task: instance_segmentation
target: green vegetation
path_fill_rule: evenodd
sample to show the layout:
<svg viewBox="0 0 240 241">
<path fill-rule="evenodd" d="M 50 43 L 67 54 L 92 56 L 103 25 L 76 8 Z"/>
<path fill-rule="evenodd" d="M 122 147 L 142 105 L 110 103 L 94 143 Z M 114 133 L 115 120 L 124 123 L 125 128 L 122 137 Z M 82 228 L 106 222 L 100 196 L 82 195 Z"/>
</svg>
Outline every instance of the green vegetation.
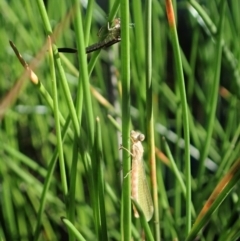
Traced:
<svg viewBox="0 0 240 241">
<path fill-rule="evenodd" d="M 239 92 L 240 86 L 239 45 L 240 25 L 239 14 L 240 4 L 238 0 L 227 1 L 223 0 L 203 1 L 187 0 L 173 1 L 177 27 L 174 22 L 170 1 L 132 1 L 122 0 L 108 1 L 105 11 L 95 1 L 89 0 L 87 6 L 80 5 L 78 0 L 67 1 L 49 0 L 24 1 L 0 0 L 0 39 L 1 43 L 0 62 L 0 241 L 50 240 L 141 240 L 144 232 L 147 240 L 194 240 L 197 236 L 200 241 L 230 241 L 239 240 L 240 234 L 239 208 L 240 148 L 240 107 Z M 131 197 L 131 154 L 124 149 L 130 150 L 130 132 L 137 129 L 147 137 L 143 142 L 145 169 L 153 198 L 154 216 L 150 222 L 146 222 L 140 206 Z M 85 48 L 99 41 L 98 30 L 117 17 L 121 17 L 121 42 L 116 41 L 112 46 L 86 55 Z M 25 70 L 8 42 L 12 41 L 28 65 Z M 78 54 L 58 54 L 57 47 L 78 48 Z M 140 219 L 134 218 L 132 211 L 132 201 L 140 214 Z M 29 77 L 30 69 L 35 73 L 36 78 Z"/>
</svg>

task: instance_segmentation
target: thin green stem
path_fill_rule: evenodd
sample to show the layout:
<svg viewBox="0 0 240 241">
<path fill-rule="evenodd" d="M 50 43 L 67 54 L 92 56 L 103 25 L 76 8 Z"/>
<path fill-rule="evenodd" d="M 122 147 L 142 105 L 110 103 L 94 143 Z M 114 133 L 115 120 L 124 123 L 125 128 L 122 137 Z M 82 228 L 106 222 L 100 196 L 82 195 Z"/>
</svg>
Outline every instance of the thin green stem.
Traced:
<svg viewBox="0 0 240 241">
<path fill-rule="evenodd" d="M 183 193 L 185 198 L 186 198 L 186 187 L 181 175 L 180 171 L 179 171 L 177 166 L 174 160 L 169 147 L 165 139 L 164 140 L 164 144 L 167 154 L 168 157 L 170 161 L 172 169 L 176 177 L 181 189 Z M 196 214 L 193 204 L 191 204 L 192 211 L 192 215 L 195 219 L 196 215 Z"/>
<path fill-rule="evenodd" d="M 48 170 L 47 175 L 46 175 L 40 200 L 40 205 L 37 216 L 37 222 L 36 227 L 34 233 L 34 239 L 32 240 L 37 241 L 38 239 L 40 234 L 40 230 L 42 219 L 43 214 L 45 206 L 46 201 L 47 193 L 49 189 L 53 174 L 57 160 L 59 152 L 58 153 L 58 149 L 55 149 L 49 165 L 47 169 Z M 70 117 L 66 122 L 62 129 L 62 136 L 63 142 L 69 127 L 70 119 Z"/>
<path fill-rule="evenodd" d="M 62 218 L 62 222 L 67 226 L 70 231 L 78 241 L 86 241 L 86 240 L 82 235 L 76 228 L 72 222 L 71 224 L 71 221 L 65 218 Z"/>
<path fill-rule="evenodd" d="M 202 210 L 198 216 L 189 235 L 187 236 L 186 241 L 194 241 L 198 233 L 206 224 L 209 220 L 212 215 L 222 203 L 229 195 L 230 192 L 235 185 L 239 182 L 240 174 L 240 160 L 238 159 L 233 165 L 227 174 L 224 176 L 216 187 L 207 201 L 209 203 Z"/>
<path fill-rule="evenodd" d="M 192 223 L 191 220 L 191 174 L 190 151 L 190 138 L 189 129 L 188 108 L 186 96 L 185 85 L 182 65 L 181 54 L 178 38 L 175 20 L 174 17 L 174 13 L 172 5 L 171 0 L 166 0 L 167 11 L 169 24 L 170 26 L 170 31 L 172 43 L 176 68 L 178 87 L 180 92 L 182 109 L 183 119 L 184 138 L 185 142 L 185 164 L 186 186 L 186 235 L 188 234 L 191 228 Z"/>
<path fill-rule="evenodd" d="M 154 129 L 154 121 L 153 110 L 152 77 L 152 0 L 148 0 L 146 8 L 146 43 L 145 47 L 146 51 L 146 67 L 145 65 L 146 73 L 146 99 L 147 121 L 147 125 L 148 147 L 148 158 L 150 166 L 151 172 L 151 178 L 153 199 L 154 209 L 154 224 L 155 240 L 161 240 L 160 229 L 160 224 L 158 202 L 158 189 L 156 176 L 156 165 L 155 152 Z"/>
<path fill-rule="evenodd" d="M 208 154 L 210 148 L 210 144 L 214 127 L 215 127 L 214 123 L 215 119 L 216 111 L 218 100 L 219 87 L 220 77 L 221 66 L 222 54 L 223 29 L 224 21 L 224 13 L 226 5 L 226 1 L 222 1 L 220 14 L 220 18 L 216 48 L 216 53 L 215 72 L 209 103 L 209 108 L 208 115 L 206 118 L 208 122 L 207 121 L 206 132 L 206 136 L 201 154 L 201 155 L 198 174 L 199 185 L 201 185 L 202 176 L 204 172 L 204 162 Z"/>
<path fill-rule="evenodd" d="M 82 101 L 80 99 L 84 97 L 85 104 L 86 108 L 85 107 L 87 121 L 89 138 L 89 142 L 90 148 L 92 147 L 94 140 L 94 123 L 93 112 L 91 96 L 89 82 L 89 77 L 88 73 L 87 60 L 85 52 L 85 45 L 83 28 L 83 24 L 81 12 L 81 11 L 78 10 L 81 9 L 80 2 L 76 0 L 72 0 L 72 4 L 73 6 L 76 10 L 75 18 L 74 19 L 74 23 L 76 35 L 76 40 L 78 52 L 79 66 L 79 68 L 81 75 L 79 75 L 79 86 L 78 90 L 77 99 L 79 99 L 76 104 L 77 113 L 78 113 L 78 109 L 81 108 L 79 105 Z M 82 95 L 81 93 L 83 93 L 83 97 Z"/>
<path fill-rule="evenodd" d="M 121 61 L 122 95 L 122 130 L 123 146 L 130 150 L 129 146 L 130 120 L 130 49 L 129 26 L 129 0 L 121 0 L 121 45 Z M 121 230 L 122 234 L 122 240 L 131 240 L 131 212 L 130 189 L 130 175 L 127 175 L 131 169 L 130 162 L 131 164 L 129 153 L 123 150 L 123 173 L 124 179 L 123 177 L 122 194 L 122 213 L 121 211 L 122 216 L 121 220 L 122 224 Z"/>
<path fill-rule="evenodd" d="M 57 146 L 59 154 L 59 157 L 60 171 L 62 183 L 64 196 L 66 197 L 68 193 L 68 189 L 67 185 L 66 174 L 64 159 L 63 152 L 63 142 L 61 134 L 60 121 L 59 115 L 58 98 L 58 94 L 56 80 L 56 76 L 54 63 L 53 52 L 50 37 L 48 37 L 49 45 L 49 56 L 50 70 L 52 83 L 53 97 L 53 106 L 56 131 L 57 141 Z"/>
<path fill-rule="evenodd" d="M 121 0 L 115 0 L 109 15 L 109 20 L 108 18 L 109 22 L 113 22 L 112 21 L 115 17 L 119 9 L 120 1 Z"/>
<path fill-rule="evenodd" d="M 93 14 L 93 8 L 95 1 L 93 0 L 89 0 L 88 3 L 86 15 L 84 23 L 85 28 L 84 28 L 85 44 L 86 45 L 88 45 L 90 30 L 91 25 L 91 21 Z"/>
<path fill-rule="evenodd" d="M 41 0 L 37 0 L 37 3 L 41 17 L 45 28 L 46 33 L 49 35 L 53 34 L 52 33 L 52 30 L 50 22 L 48 18 L 48 17 L 44 4 L 45 3 Z"/>
</svg>

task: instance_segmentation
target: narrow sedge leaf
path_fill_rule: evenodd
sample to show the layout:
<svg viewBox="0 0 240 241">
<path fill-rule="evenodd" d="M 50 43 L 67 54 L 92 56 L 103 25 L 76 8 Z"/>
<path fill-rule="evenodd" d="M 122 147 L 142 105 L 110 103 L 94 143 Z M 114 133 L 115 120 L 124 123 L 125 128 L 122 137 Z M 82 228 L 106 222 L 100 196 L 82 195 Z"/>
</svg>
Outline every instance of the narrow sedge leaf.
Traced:
<svg viewBox="0 0 240 241">
<path fill-rule="evenodd" d="M 68 218 L 62 217 L 61 218 L 62 222 L 68 227 L 70 233 L 71 232 L 73 234 L 78 241 L 86 241 L 86 240 L 82 235 L 70 221 L 71 220 L 66 219 Z"/>
<path fill-rule="evenodd" d="M 146 240 L 150 241 L 154 241 L 153 235 L 148 224 L 146 219 L 143 214 L 143 211 L 136 200 L 132 199 L 132 201 L 136 208 L 140 214 L 140 221 L 145 234 L 144 235 L 146 236 Z"/>
<path fill-rule="evenodd" d="M 168 20 L 170 27 L 171 27 L 175 26 L 175 21 L 174 12 L 172 4 L 172 1 L 170 0 L 166 0 L 166 9 Z"/>
<path fill-rule="evenodd" d="M 211 217 L 214 211 L 216 211 L 225 199 L 230 193 L 233 187 L 239 182 L 240 176 L 240 159 L 238 159 L 234 164 L 229 171 L 222 179 L 218 184 L 207 201 L 197 218 L 195 222 L 191 231 L 186 240 L 187 241 L 195 240 L 195 238 L 200 230 L 204 227 Z M 236 239 L 232 239 L 230 240 L 234 240 Z"/>
</svg>

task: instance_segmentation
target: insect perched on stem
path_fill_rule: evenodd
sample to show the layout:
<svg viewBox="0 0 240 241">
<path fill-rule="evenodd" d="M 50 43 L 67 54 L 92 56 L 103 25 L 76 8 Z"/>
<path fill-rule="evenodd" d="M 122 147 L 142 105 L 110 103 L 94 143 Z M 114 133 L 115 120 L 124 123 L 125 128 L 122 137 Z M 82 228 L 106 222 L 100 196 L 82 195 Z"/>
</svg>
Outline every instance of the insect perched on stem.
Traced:
<svg viewBox="0 0 240 241">
<path fill-rule="evenodd" d="M 150 190 L 148 185 L 144 168 L 143 158 L 143 154 L 144 150 L 143 149 L 142 142 L 145 138 L 146 137 L 142 134 L 136 131 L 132 130 L 130 134 L 131 144 L 131 151 L 130 153 L 132 157 L 131 181 L 131 194 L 133 199 L 136 200 L 142 209 L 147 221 L 150 221 L 153 215 L 153 204 L 151 195 Z M 139 215 L 134 205 L 133 206 L 134 216 L 138 219 Z"/>
<path fill-rule="evenodd" d="M 108 22 L 107 26 L 102 27 L 99 31 L 98 34 L 99 38 L 100 38 L 99 42 L 89 46 L 86 48 L 86 52 L 87 54 L 102 48 L 106 48 L 111 46 L 112 45 L 121 41 L 121 23 L 120 18 L 116 18 L 110 23 Z M 62 47 L 64 48 L 58 48 L 59 53 L 60 52 L 67 53 L 76 53 L 78 49 Z"/>
</svg>

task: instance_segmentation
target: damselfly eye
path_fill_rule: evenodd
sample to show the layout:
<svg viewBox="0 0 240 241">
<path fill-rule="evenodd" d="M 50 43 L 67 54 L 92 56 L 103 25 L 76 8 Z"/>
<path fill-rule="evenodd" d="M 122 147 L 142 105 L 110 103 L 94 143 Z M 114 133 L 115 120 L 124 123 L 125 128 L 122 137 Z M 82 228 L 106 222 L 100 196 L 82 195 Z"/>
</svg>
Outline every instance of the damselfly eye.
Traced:
<svg viewBox="0 0 240 241">
<path fill-rule="evenodd" d="M 139 134 L 137 139 L 142 142 L 145 138 L 145 137 L 143 134 Z"/>
<path fill-rule="evenodd" d="M 130 135 L 131 139 L 135 142 L 139 141 L 142 142 L 145 138 L 146 137 L 142 134 L 136 131 L 132 130 L 130 133 Z"/>
</svg>

